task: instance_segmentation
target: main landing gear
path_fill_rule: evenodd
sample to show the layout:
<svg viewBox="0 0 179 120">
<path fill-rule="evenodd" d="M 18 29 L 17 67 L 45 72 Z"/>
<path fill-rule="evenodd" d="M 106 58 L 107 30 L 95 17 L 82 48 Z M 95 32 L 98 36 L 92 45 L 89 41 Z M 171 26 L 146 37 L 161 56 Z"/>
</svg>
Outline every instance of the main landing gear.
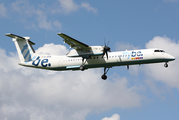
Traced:
<svg viewBox="0 0 179 120">
<path fill-rule="evenodd" d="M 104 70 L 104 74 L 100 77 L 104 80 L 108 79 L 107 78 L 107 75 L 106 75 L 110 68 L 106 68 L 105 66 Z"/>
<path fill-rule="evenodd" d="M 164 67 L 168 68 L 166 67 L 168 67 L 168 62 L 165 62 Z"/>
<path fill-rule="evenodd" d="M 85 67 L 84 66 L 87 60 L 87 58 L 83 58 L 82 61 L 82 65 L 80 66 L 80 70 L 83 71 L 85 70 Z"/>
</svg>

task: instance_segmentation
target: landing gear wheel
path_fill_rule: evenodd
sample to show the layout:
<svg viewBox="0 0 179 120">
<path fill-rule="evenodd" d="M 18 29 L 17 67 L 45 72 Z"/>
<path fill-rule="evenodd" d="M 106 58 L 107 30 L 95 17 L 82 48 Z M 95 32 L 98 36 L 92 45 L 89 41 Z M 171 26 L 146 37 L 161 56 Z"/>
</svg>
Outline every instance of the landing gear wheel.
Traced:
<svg viewBox="0 0 179 120">
<path fill-rule="evenodd" d="M 108 77 L 104 74 L 100 77 L 104 80 L 108 79 L 106 78 Z"/>
<path fill-rule="evenodd" d="M 83 71 L 85 70 L 85 67 L 84 66 L 87 60 L 86 59 L 88 58 L 83 58 L 82 61 L 82 65 L 80 66 L 80 70 Z"/>
<path fill-rule="evenodd" d="M 108 79 L 107 78 L 107 76 L 106 75 L 110 68 L 106 68 L 105 66 L 104 70 L 104 74 L 100 77 L 104 80 Z"/>
<path fill-rule="evenodd" d="M 167 69 L 168 66 L 167 62 L 166 64 L 165 62 L 164 67 L 166 67 Z"/>
<path fill-rule="evenodd" d="M 81 65 L 80 68 L 81 71 L 84 71 L 85 69 L 83 65 Z"/>
</svg>

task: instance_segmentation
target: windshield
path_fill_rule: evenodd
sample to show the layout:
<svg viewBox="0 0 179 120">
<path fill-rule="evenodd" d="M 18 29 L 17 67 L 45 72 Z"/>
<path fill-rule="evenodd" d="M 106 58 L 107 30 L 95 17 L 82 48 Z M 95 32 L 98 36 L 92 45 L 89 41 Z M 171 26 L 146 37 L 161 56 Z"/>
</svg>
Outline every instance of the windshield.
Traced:
<svg viewBox="0 0 179 120">
<path fill-rule="evenodd" d="M 154 50 L 154 52 L 166 52 L 163 50 Z"/>
</svg>

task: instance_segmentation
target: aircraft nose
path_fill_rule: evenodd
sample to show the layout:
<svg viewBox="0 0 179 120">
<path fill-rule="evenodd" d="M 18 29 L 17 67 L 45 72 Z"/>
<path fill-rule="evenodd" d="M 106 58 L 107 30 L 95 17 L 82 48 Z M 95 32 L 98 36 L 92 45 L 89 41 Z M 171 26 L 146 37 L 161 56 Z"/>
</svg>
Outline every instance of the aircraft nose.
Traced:
<svg viewBox="0 0 179 120">
<path fill-rule="evenodd" d="M 171 56 L 173 57 L 170 59 L 175 60 L 175 57 Z"/>
<path fill-rule="evenodd" d="M 176 60 L 175 59 L 175 57 L 169 54 L 168 55 L 167 59 L 170 61 Z"/>
</svg>

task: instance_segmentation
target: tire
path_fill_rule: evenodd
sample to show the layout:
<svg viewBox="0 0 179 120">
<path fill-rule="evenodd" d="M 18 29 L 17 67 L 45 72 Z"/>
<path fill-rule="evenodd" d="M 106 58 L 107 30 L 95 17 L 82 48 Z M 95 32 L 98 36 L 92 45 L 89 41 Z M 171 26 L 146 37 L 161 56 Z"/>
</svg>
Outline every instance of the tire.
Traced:
<svg viewBox="0 0 179 120">
<path fill-rule="evenodd" d="M 80 68 L 81 71 L 84 71 L 85 69 L 83 65 L 81 65 Z"/>
<path fill-rule="evenodd" d="M 108 79 L 106 78 L 108 77 L 104 74 L 100 77 L 104 80 Z"/>
<path fill-rule="evenodd" d="M 166 67 L 167 69 L 168 66 L 167 62 L 166 64 L 165 62 L 164 67 Z"/>
</svg>

